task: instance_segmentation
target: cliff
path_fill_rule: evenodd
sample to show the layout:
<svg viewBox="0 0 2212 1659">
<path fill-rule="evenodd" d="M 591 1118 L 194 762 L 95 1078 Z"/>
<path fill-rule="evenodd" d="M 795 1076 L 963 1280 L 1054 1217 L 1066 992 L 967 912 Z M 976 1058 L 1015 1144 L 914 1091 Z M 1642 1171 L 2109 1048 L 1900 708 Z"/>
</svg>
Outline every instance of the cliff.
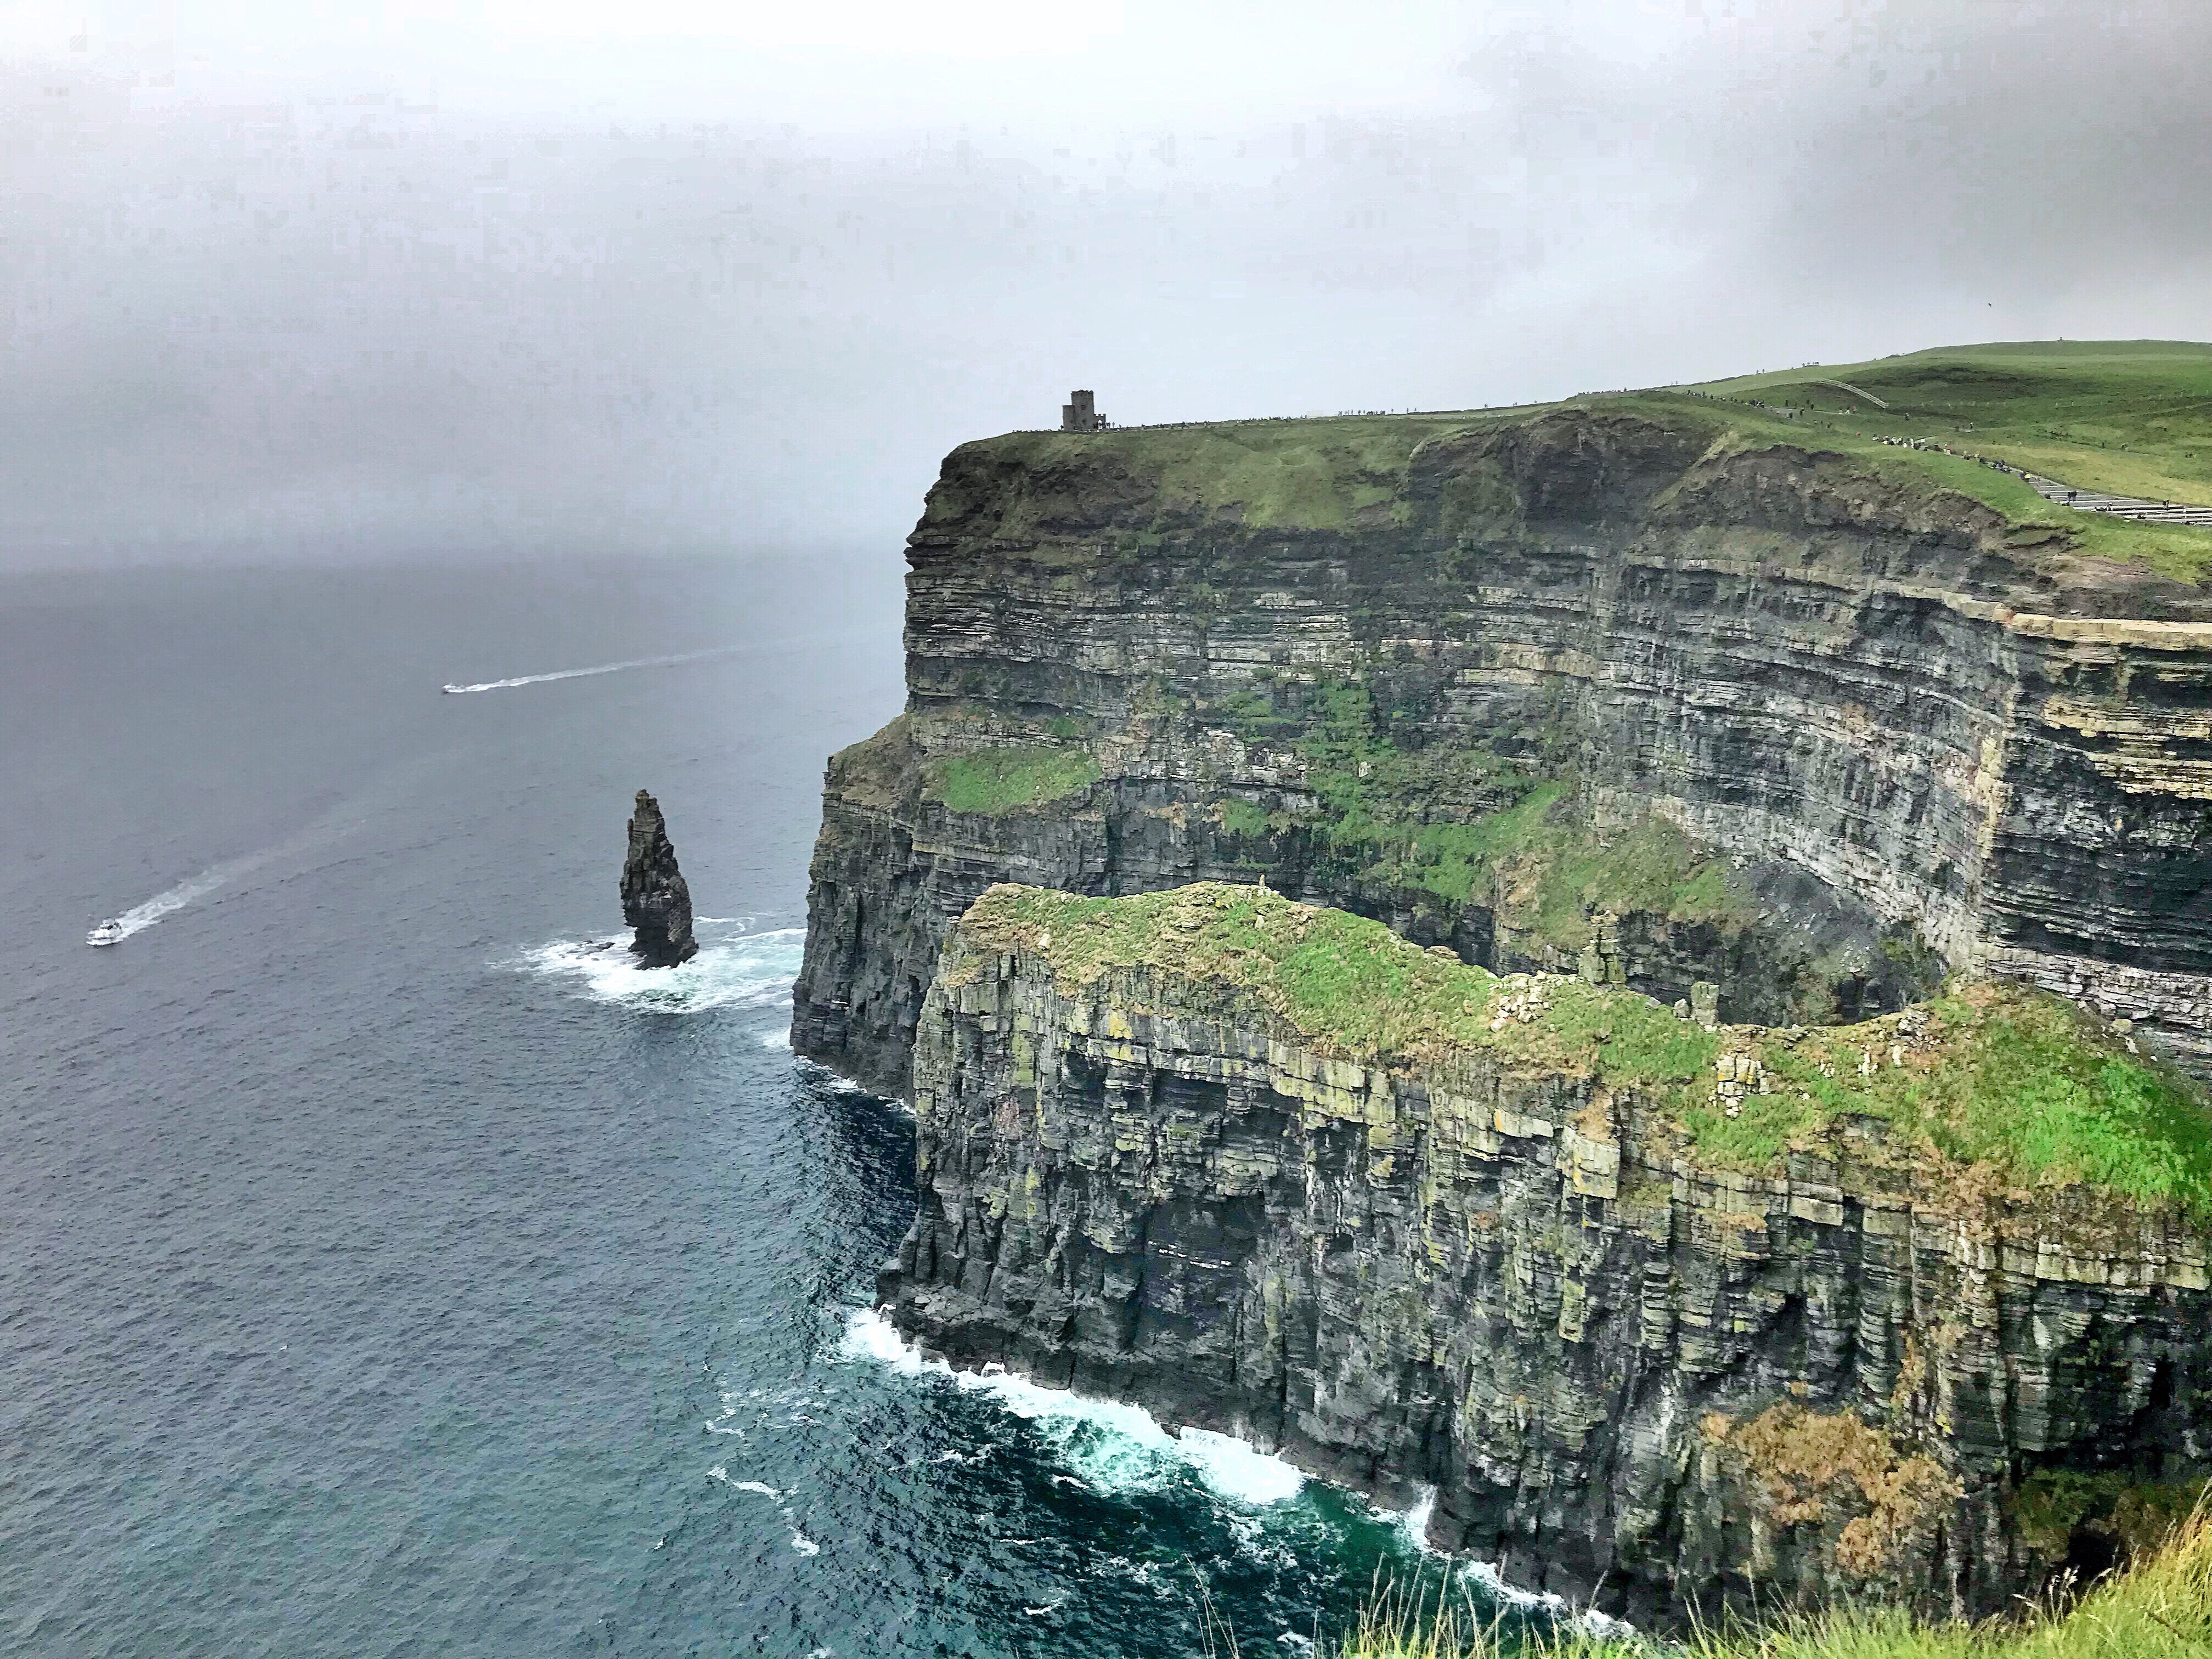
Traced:
<svg viewBox="0 0 2212 1659">
<path fill-rule="evenodd" d="M 1229 878 L 1348 908 L 1487 968 L 1587 973 L 1672 1001 L 1710 981 L 1729 1019 L 1818 1024 L 1899 1009 L 1955 971 L 2023 978 L 2135 1021 L 2140 1042 L 2204 1065 L 2212 974 L 2212 604 L 2177 530 L 2058 522 L 2031 489 L 1966 462 L 1792 427 L 1708 399 L 1652 394 L 1490 416 L 1379 417 L 1078 434 L 1012 434 L 954 451 L 909 541 L 907 711 L 830 766 L 794 1014 L 793 1048 L 888 1093 L 906 1094 L 915 1027 L 945 930 L 986 887 L 1007 879 L 1104 896 Z"/>
<path fill-rule="evenodd" d="M 2025 987 L 1982 986 L 1848 1027 L 1710 1030 L 1630 991 L 1571 976 L 1496 976 L 1362 920 L 1239 884 L 1109 901 L 1001 885 L 951 929 L 920 1012 L 913 1071 L 921 1206 L 882 1289 L 899 1327 L 965 1366 L 995 1362 L 1249 1438 L 1395 1502 L 1433 1485 L 1432 1540 L 1497 1562 L 1506 1577 L 1663 1627 L 1701 1613 L 1880 1598 L 1951 1616 L 1990 1614 L 2060 1565 L 2102 1565 L 2124 1536 L 2185 1509 L 2212 1461 L 2212 1293 L 2206 1289 L 2212 1146 L 2203 1095 L 2103 1020 Z"/>
</svg>

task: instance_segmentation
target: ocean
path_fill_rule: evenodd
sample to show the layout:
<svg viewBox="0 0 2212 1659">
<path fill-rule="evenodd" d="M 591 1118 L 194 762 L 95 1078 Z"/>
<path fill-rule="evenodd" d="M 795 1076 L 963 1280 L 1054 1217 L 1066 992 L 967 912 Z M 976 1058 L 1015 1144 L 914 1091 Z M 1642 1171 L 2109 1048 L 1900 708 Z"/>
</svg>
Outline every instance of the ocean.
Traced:
<svg viewBox="0 0 2212 1659">
<path fill-rule="evenodd" d="M 903 1347 L 868 1309 L 873 1276 L 914 1207 L 908 1115 L 793 1056 L 787 1035 L 823 759 L 901 706 L 897 560 L 869 562 L 742 560 L 17 576 L 0 581 L 0 773 L 5 842 L 0 1076 L 8 1103 L 0 1178 L 0 1650 L 40 1655 L 1294 1655 L 1341 1628 L 1377 1579 L 1441 1575 L 1397 1516 L 1228 1441 L 1005 1378 L 952 1377 Z M 622 958 L 617 883 L 632 793 L 658 794 L 700 918 L 701 956 L 679 969 L 640 971 Z M 130 932 L 115 949 L 87 949 L 86 928 L 112 915 Z"/>
</svg>

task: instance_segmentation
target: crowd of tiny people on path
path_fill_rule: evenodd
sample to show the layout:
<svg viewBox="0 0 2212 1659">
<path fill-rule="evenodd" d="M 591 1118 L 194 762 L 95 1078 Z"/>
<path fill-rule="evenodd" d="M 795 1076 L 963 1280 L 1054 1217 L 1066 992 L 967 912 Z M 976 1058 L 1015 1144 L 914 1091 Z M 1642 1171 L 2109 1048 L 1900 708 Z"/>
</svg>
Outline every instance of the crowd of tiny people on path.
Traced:
<svg viewBox="0 0 2212 1659">
<path fill-rule="evenodd" d="M 1906 438 L 1866 433 L 1874 441 L 1887 446 L 1943 454 L 1967 460 L 2027 482 L 2048 499 L 2076 505 L 2083 492 L 2007 462 L 1923 438 Z M 2172 509 L 2194 515 L 2203 509 L 2179 507 L 2171 501 L 2099 495 L 2091 491 L 2092 500 L 2085 509 L 2112 513 L 2130 517 L 2139 516 L 2130 507 Z M 1784 419 L 1795 419 L 1802 410 L 1745 398 L 1717 398 L 1710 393 L 1691 391 L 1686 395 L 1739 404 L 1765 410 Z"/>
</svg>

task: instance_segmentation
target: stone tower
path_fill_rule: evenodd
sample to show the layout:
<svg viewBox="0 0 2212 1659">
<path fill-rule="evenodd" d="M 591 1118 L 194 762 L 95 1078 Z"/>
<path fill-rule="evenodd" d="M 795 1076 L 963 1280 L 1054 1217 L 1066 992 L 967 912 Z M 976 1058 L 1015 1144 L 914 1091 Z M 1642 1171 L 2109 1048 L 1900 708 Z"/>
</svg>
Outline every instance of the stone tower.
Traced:
<svg viewBox="0 0 2212 1659">
<path fill-rule="evenodd" d="M 1061 430 L 1066 432 L 1093 432 L 1103 429 L 1107 423 L 1096 410 L 1094 392 L 1086 388 L 1071 392 L 1070 400 L 1062 409 Z"/>
</svg>

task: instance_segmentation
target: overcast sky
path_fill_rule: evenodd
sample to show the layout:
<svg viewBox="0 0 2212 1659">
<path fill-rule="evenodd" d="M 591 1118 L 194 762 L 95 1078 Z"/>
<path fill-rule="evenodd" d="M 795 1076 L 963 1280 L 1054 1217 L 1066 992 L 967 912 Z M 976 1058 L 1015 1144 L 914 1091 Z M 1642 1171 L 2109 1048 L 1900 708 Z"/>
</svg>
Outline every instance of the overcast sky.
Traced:
<svg viewBox="0 0 2212 1659">
<path fill-rule="evenodd" d="M 896 551 L 945 449 L 968 437 L 1053 422 L 1072 386 L 1125 422 L 1365 408 L 1473 406 L 1987 339 L 2212 334 L 2212 3 L 2188 0 L 1580 0 L 1486 3 L 781 0 L 775 5 L 512 0 L 360 6 L 338 0 L 62 7 L 0 3 L 0 568 L 175 557 L 451 556 L 599 550 Z"/>
</svg>

